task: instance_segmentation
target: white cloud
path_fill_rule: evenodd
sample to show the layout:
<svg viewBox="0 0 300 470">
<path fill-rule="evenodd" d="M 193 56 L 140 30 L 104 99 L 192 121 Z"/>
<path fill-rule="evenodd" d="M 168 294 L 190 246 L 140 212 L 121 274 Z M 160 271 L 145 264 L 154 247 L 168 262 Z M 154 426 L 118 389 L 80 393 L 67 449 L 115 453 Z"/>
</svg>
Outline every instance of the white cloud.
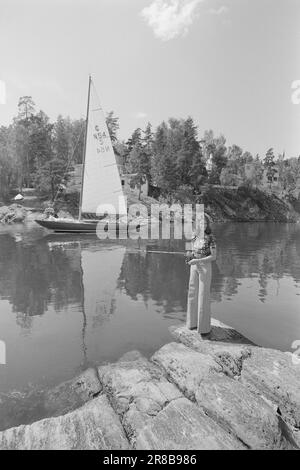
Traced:
<svg viewBox="0 0 300 470">
<path fill-rule="evenodd" d="M 147 117 L 147 114 L 143 112 L 139 111 L 139 112 L 134 113 L 134 117 L 138 119 L 143 119 Z"/>
<path fill-rule="evenodd" d="M 227 12 L 228 11 L 228 7 L 227 7 L 223 5 L 216 9 L 212 8 L 209 11 L 210 14 L 217 15 L 221 15 Z"/>
<path fill-rule="evenodd" d="M 204 0 L 154 0 L 149 6 L 144 8 L 141 12 L 141 15 L 152 29 L 153 29 L 155 36 L 165 41 L 167 41 L 179 36 L 185 36 L 187 33 L 197 14 L 198 5 Z"/>
</svg>

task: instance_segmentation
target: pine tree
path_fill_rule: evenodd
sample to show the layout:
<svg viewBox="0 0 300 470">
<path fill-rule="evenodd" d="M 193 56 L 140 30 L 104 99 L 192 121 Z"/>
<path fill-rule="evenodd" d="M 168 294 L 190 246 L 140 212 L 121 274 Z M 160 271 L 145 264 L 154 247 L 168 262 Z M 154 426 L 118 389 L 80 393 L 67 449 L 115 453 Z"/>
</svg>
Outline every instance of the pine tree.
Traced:
<svg viewBox="0 0 300 470">
<path fill-rule="evenodd" d="M 181 184 L 191 185 L 196 191 L 198 186 L 205 174 L 205 169 L 200 144 L 197 137 L 197 128 L 194 123 L 192 118 L 188 117 L 184 122 L 184 133 L 182 141 L 182 145 L 177 158 L 177 167 L 181 175 Z"/>
<path fill-rule="evenodd" d="M 142 132 L 140 128 L 136 128 L 138 129 L 135 129 L 130 138 L 127 140 L 126 144 L 127 150 L 124 155 L 124 163 L 125 167 L 129 172 L 128 168 L 129 164 L 128 163 L 128 159 L 129 155 L 133 149 L 136 144 L 141 145 L 142 143 Z"/>
<path fill-rule="evenodd" d="M 274 177 L 277 172 L 276 165 L 274 160 L 275 158 L 273 148 L 270 148 L 267 152 L 265 157 L 263 161 L 264 165 L 266 169 L 266 175 L 271 189 L 271 185 L 274 179 Z"/>
</svg>

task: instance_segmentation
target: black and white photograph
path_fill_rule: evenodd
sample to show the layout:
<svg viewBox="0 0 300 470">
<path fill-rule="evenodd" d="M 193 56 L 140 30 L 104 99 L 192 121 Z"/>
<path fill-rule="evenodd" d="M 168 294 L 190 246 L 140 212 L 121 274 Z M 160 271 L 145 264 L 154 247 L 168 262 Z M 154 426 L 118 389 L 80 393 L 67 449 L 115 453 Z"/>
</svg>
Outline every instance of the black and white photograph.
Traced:
<svg viewBox="0 0 300 470">
<path fill-rule="evenodd" d="M 139 465 L 199 465 L 203 451 L 234 450 L 300 450 L 300 0 L 0 0 L 0 450 L 95 451 L 96 463 L 134 468 Z"/>
</svg>

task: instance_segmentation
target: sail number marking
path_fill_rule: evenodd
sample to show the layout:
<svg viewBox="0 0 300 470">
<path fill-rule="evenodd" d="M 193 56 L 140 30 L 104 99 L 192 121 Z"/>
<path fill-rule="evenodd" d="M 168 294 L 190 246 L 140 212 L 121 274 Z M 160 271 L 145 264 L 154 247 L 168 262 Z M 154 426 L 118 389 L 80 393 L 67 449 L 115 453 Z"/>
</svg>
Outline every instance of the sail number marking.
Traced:
<svg viewBox="0 0 300 470">
<path fill-rule="evenodd" d="M 95 131 L 93 134 L 93 136 L 97 143 L 96 149 L 97 153 L 102 153 L 109 152 L 110 150 L 110 145 L 107 144 L 107 139 L 109 139 L 109 135 L 104 131 L 100 131 L 99 126 L 97 125 L 95 125 Z"/>
</svg>

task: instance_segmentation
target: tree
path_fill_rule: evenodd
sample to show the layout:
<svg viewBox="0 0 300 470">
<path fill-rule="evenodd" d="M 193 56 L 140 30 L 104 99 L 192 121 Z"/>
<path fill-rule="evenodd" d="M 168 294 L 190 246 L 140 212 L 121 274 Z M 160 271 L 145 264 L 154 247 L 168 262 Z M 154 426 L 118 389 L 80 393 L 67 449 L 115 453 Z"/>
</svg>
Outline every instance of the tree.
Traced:
<svg viewBox="0 0 300 470">
<path fill-rule="evenodd" d="M 138 129 L 135 129 L 130 138 L 127 140 L 126 144 L 127 150 L 124 155 L 124 165 L 127 171 L 128 170 L 129 172 L 128 163 L 128 157 L 130 153 L 133 149 L 136 144 L 141 145 L 142 143 L 142 132 L 140 128 L 136 128 Z"/>
<path fill-rule="evenodd" d="M 35 184 L 38 191 L 42 194 L 49 194 L 53 200 L 57 197 L 61 185 L 67 182 L 70 163 L 71 163 L 70 158 L 73 152 L 72 141 L 72 129 L 71 120 L 68 118 L 63 118 L 62 116 L 58 116 L 57 120 L 53 127 L 51 143 L 51 150 L 47 158 L 44 158 L 42 163 L 37 169 L 35 177 Z"/>
<path fill-rule="evenodd" d="M 270 189 L 273 181 L 276 173 L 277 173 L 276 165 L 274 159 L 275 158 L 273 148 L 270 148 L 267 152 L 265 157 L 263 161 L 264 162 L 264 166 L 266 169 L 266 175 L 270 185 Z"/>
<path fill-rule="evenodd" d="M 151 164 L 151 175 L 153 183 L 166 193 L 175 189 L 178 185 L 176 165 L 173 156 L 168 136 L 169 133 L 167 124 L 164 121 L 157 129 L 154 135 L 153 146 L 153 154 Z"/>
<path fill-rule="evenodd" d="M 149 121 L 144 131 L 143 132 L 144 136 L 142 138 L 143 143 L 144 147 L 149 153 L 149 154 L 152 152 L 153 140 L 154 135 L 153 137 L 152 127 L 150 122 Z"/>
<path fill-rule="evenodd" d="M 143 134 L 145 135 L 142 138 L 142 133 L 140 129 L 135 130 L 129 142 L 128 148 L 132 148 L 127 156 L 127 167 L 130 173 L 135 173 L 131 181 L 134 184 L 139 188 L 139 200 L 141 195 L 141 187 L 146 181 L 150 182 L 151 176 L 151 161 L 152 153 L 153 137 L 151 125 L 149 122 Z"/>
<path fill-rule="evenodd" d="M 85 126 L 85 120 L 83 119 L 79 119 L 71 122 L 71 146 L 73 150 L 74 153 L 72 163 L 77 164 L 78 164 L 82 163 L 84 148 Z"/>
<path fill-rule="evenodd" d="M 138 194 L 139 201 L 141 194 L 141 188 L 144 183 L 149 179 L 150 169 L 150 164 L 149 155 L 146 150 L 143 146 L 137 143 L 130 152 L 129 157 L 129 168 L 131 173 L 134 173 L 131 182 L 137 186 L 139 190 L 139 196 Z"/>
<path fill-rule="evenodd" d="M 227 162 L 226 150 L 226 140 L 224 136 L 220 135 L 219 137 L 215 137 L 213 131 L 209 130 L 210 131 L 205 131 L 203 139 L 207 157 L 212 154 L 213 166 L 212 170 L 209 176 L 209 182 L 213 184 L 220 184 L 220 176 L 222 169 L 226 166 Z"/>
<path fill-rule="evenodd" d="M 106 122 L 110 136 L 111 140 L 113 144 L 117 141 L 117 132 L 119 129 L 119 118 L 114 116 L 114 111 L 111 111 L 107 114 L 106 118 Z"/>
<path fill-rule="evenodd" d="M 177 167 L 180 177 L 180 184 L 187 185 L 191 184 L 195 191 L 206 173 L 202 154 L 199 142 L 197 138 L 197 128 L 194 123 L 192 118 L 188 117 L 183 123 L 183 135 L 181 147 L 177 154 Z"/>
<path fill-rule="evenodd" d="M 17 183 L 17 179 L 18 171 L 16 159 L 13 157 L 13 153 L 10 151 L 10 147 L 11 127 L 7 128 L 3 126 L 0 129 L 0 196 L 4 199 L 8 199 L 10 191 Z"/>
<path fill-rule="evenodd" d="M 17 119 L 26 121 L 32 116 L 35 114 L 35 104 L 31 96 L 24 96 L 19 98 L 18 107 L 18 115 Z"/>
</svg>

